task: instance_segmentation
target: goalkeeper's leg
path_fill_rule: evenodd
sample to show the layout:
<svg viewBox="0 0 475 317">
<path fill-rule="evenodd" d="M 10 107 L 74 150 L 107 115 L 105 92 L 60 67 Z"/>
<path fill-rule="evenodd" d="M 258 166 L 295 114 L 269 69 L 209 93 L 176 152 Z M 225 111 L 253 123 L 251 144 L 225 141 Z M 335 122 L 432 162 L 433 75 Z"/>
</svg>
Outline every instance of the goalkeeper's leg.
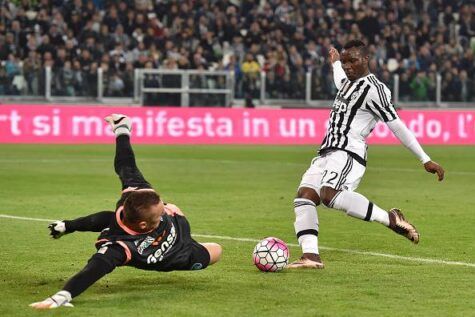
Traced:
<svg viewBox="0 0 475 317">
<path fill-rule="evenodd" d="M 125 194 L 133 190 L 146 189 L 152 190 L 150 183 L 148 183 L 136 165 L 135 156 L 130 142 L 131 126 L 131 121 L 129 117 L 121 114 L 113 114 L 105 118 L 105 119 L 111 126 L 116 136 L 116 150 L 114 162 L 114 168 L 121 181 L 123 194 Z M 124 195 L 119 201 L 118 206 L 122 204 L 124 199 Z"/>
</svg>

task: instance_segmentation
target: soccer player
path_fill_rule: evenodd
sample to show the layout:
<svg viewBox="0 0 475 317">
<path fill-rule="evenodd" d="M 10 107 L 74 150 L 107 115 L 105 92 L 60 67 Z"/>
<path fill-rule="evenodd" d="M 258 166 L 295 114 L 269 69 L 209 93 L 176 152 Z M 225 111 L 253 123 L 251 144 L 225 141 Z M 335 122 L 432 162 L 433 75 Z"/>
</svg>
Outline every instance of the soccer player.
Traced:
<svg viewBox="0 0 475 317">
<path fill-rule="evenodd" d="M 190 232 L 190 226 L 184 215 L 178 207 L 172 204 L 164 203 L 148 182 L 144 178 L 136 165 L 134 154 L 130 142 L 131 121 L 126 115 L 113 114 L 104 119 L 111 125 L 116 137 L 115 171 L 119 176 L 122 183 L 122 195 L 116 206 L 116 212 L 104 211 L 73 220 L 57 221 L 49 225 L 50 233 L 54 239 L 58 239 L 63 235 L 78 231 L 101 232 L 96 243 L 97 252 L 90 259 L 86 266 L 69 280 L 60 291 L 43 301 L 30 304 L 35 309 L 49 309 L 64 306 L 72 306 L 71 300 L 80 294 L 102 277 L 111 272 L 117 267 L 125 265 L 146 270 L 164 271 L 181 270 L 200 270 L 219 261 L 222 251 L 221 245 L 214 243 L 199 243 L 192 239 Z"/>
<path fill-rule="evenodd" d="M 329 60 L 333 67 L 334 81 L 338 91 L 332 107 L 329 125 L 318 154 L 302 177 L 294 203 L 296 219 L 294 225 L 296 234 L 303 253 L 300 259 L 290 264 L 288 268 L 323 268 L 324 265 L 319 255 L 318 242 L 318 234 L 319 226 L 317 212 L 317 206 L 321 203 L 328 207 L 344 211 L 348 215 L 366 221 L 377 222 L 387 227 L 416 244 L 419 242 L 419 234 L 414 226 L 406 220 L 399 209 L 394 208 L 387 212 L 364 196 L 354 191 L 360 182 L 366 169 L 367 151 L 366 138 L 380 120 L 384 121 L 399 140 L 404 145 L 418 158 L 427 172 L 436 173 L 440 182 L 444 177 L 444 170 L 440 165 L 431 160 L 421 147 L 415 137 L 399 118 L 391 100 L 390 90 L 369 71 L 368 63 L 369 55 L 367 46 L 359 40 L 352 40 L 345 45 L 340 57 L 339 52 L 333 47 L 329 52 Z"/>
</svg>

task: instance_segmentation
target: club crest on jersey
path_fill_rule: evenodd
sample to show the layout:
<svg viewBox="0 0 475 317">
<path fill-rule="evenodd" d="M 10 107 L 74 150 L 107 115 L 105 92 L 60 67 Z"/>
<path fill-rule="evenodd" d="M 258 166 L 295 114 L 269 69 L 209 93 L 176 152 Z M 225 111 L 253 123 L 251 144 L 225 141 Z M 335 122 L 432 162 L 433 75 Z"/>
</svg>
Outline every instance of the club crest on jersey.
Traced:
<svg viewBox="0 0 475 317">
<path fill-rule="evenodd" d="M 355 100 L 356 100 L 360 97 L 363 92 L 363 89 L 358 89 L 358 90 L 352 93 L 350 97 L 350 102 L 355 102 Z"/>
</svg>

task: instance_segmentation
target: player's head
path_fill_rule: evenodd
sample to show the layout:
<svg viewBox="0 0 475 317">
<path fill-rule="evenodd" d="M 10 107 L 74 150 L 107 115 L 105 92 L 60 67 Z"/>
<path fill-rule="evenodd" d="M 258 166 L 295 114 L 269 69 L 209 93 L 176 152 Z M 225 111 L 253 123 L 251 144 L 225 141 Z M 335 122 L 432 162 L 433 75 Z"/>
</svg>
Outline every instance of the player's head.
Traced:
<svg viewBox="0 0 475 317">
<path fill-rule="evenodd" d="M 130 193 L 124 203 L 124 223 L 133 230 L 139 232 L 147 232 L 157 228 L 160 223 L 162 215 L 164 214 L 164 205 L 159 196 L 156 192 L 149 190 L 138 190 Z"/>
<path fill-rule="evenodd" d="M 340 59 L 344 70 L 348 79 L 352 81 L 367 75 L 369 72 L 368 64 L 369 56 L 369 51 L 366 45 L 362 41 L 358 40 L 351 40 L 345 44 Z"/>
</svg>

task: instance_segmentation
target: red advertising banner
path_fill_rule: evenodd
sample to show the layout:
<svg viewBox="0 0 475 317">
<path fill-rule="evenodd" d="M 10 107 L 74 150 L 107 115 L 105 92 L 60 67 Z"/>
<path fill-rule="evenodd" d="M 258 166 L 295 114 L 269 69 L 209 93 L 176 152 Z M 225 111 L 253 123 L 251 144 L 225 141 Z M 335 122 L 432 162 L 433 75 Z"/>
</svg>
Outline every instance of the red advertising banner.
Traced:
<svg viewBox="0 0 475 317">
<path fill-rule="evenodd" d="M 329 110 L 315 109 L 242 109 L 220 108 L 157 108 L 135 107 L 36 105 L 0 105 L 0 143 L 113 143 L 113 134 L 109 126 L 102 119 L 111 113 L 125 113 L 133 119 L 133 142 L 147 144 L 318 144 L 322 141 L 329 118 Z M 414 133 L 422 144 L 475 144 L 475 111 L 443 110 L 403 110 L 398 112 L 400 117 Z M 399 142 L 384 123 L 378 123 L 368 139 L 368 143 L 377 144 L 393 144 Z"/>
</svg>

